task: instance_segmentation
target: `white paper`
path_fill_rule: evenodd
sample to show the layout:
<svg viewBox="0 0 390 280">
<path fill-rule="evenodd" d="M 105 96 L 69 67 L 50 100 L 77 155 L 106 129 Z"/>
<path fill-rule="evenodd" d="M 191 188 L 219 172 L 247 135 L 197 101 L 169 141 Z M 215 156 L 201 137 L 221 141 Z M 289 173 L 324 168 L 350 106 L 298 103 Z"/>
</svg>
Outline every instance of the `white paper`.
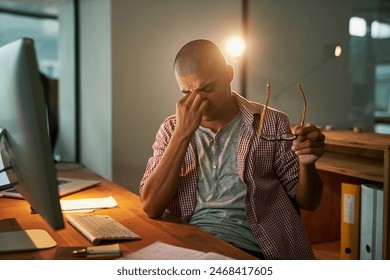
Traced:
<svg viewBox="0 0 390 280">
<path fill-rule="evenodd" d="M 350 224 L 354 224 L 355 206 L 355 196 L 351 194 L 344 194 L 344 206 L 343 204 L 344 210 L 344 214 L 343 221 L 346 223 Z"/>
<path fill-rule="evenodd" d="M 10 182 L 8 178 L 7 174 L 4 170 L 3 172 L 0 172 L 0 186 L 5 185 L 11 184 L 10 183 Z M 0 169 L 1 171 L 4 167 L 4 165 L 1 155 L 0 157 Z"/>
<path fill-rule="evenodd" d="M 0 175 L 0 186 L 2 186 L 10 184 L 10 182 L 7 176 L 6 172 L 1 172 Z M 1 166 L 0 168 L 1 170 Z"/>
<path fill-rule="evenodd" d="M 62 210 L 63 213 L 91 213 L 95 212 L 95 209 L 74 209 L 70 210 Z"/>
<path fill-rule="evenodd" d="M 92 198 L 84 199 L 66 200 L 62 200 L 60 201 L 62 210 L 65 211 L 92 210 L 96 209 L 113 208 L 118 206 L 118 205 L 115 199 L 111 196 L 104 198 Z"/>
<path fill-rule="evenodd" d="M 208 252 L 208 253 L 167 244 L 162 242 L 156 242 L 139 250 L 133 253 L 127 255 L 119 259 L 138 260 L 208 260 L 227 260 L 232 258 L 230 258 L 217 253 L 212 252 Z"/>
</svg>

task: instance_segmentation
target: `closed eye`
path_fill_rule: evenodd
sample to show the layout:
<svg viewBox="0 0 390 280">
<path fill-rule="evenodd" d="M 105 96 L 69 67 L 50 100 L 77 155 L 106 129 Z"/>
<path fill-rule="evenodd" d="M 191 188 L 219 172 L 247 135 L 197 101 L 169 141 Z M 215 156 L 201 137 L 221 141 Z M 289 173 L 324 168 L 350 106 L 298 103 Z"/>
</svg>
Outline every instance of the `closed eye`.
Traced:
<svg viewBox="0 0 390 280">
<path fill-rule="evenodd" d="M 202 86 L 195 90 L 198 92 L 202 92 L 207 93 L 212 91 L 214 87 L 214 86 L 212 83 L 208 83 Z M 188 94 L 192 92 L 189 90 L 183 90 L 185 89 L 182 90 L 180 91 L 184 94 Z"/>
<path fill-rule="evenodd" d="M 207 84 L 205 85 L 200 88 L 199 89 L 200 92 L 204 92 L 207 93 L 212 91 L 213 87 L 213 85 L 211 84 Z"/>
</svg>

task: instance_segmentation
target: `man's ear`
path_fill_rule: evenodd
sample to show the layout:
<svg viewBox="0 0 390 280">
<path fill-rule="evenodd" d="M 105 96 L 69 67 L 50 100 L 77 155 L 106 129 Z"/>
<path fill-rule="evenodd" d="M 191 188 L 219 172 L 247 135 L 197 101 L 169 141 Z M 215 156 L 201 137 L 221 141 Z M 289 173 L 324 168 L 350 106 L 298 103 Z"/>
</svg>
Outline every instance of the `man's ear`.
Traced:
<svg viewBox="0 0 390 280">
<path fill-rule="evenodd" d="M 226 71 L 227 69 L 227 77 L 228 81 L 226 81 L 230 84 L 233 81 L 235 73 L 234 74 L 234 69 L 232 65 L 231 64 L 227 64 Z"/>
</svg>

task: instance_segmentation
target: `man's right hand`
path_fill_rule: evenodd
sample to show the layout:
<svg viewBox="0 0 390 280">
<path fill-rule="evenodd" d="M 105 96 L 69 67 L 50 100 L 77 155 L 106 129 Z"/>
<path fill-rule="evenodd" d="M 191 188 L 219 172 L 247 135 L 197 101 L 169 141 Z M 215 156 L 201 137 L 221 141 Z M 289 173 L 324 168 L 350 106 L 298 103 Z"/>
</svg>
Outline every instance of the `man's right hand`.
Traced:
<svg viewBox="0 0 390 280">
<path fill-rule="evenodd" d="M 176 105 L 176 125 L 175 132 L 183 133 L 183 136 L 187 138 L 192 137 L 193 135 L 200 125 L 202 120 L 203 115 L 207 107 L 209 101 L 205 97 L 205 93 L 196 91 L 186 94 Z"/>
</svg>

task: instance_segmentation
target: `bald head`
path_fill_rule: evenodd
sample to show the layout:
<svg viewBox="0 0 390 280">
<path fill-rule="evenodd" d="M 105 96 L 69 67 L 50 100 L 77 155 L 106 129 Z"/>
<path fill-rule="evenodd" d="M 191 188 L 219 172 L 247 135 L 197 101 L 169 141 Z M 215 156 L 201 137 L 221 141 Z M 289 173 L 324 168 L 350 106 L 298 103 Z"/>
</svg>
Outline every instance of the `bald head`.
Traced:
<svg viewBox="0 0 390 280">
<path fill-rule="evenodd" d="M 214 68 L 215 70 L 226 69 L 227 63 L 224 56 L 216 45 L 210 41 L 206 40 L 195 40 L 188 43 L 182 47 L 175 58 L 174 67 L 175 72 L 180 76 L 192 74 L 200 72 L 205 67 L 209 68 L 210 67 Z"/>
</svg>

